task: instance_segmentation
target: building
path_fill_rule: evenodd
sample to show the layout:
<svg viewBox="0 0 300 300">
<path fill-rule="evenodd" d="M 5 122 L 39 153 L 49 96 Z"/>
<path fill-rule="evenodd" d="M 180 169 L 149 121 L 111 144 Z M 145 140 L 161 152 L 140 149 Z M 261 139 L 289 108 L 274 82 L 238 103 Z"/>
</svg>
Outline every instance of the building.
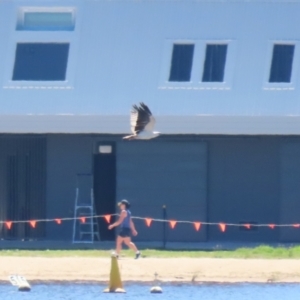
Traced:
<svg viewBox="0 0 300 300">
<path fill-rule="evenodd" d="M 81 0 L 60 1 L 0 0 L 0 72 L 2 80 L 0 91 L 0 219 L 4 221 L 72 217 L 74 213 L 76 178 L 77 173 L 92 173 L 94 177 L 95 205 L 98 214 L 115 213 L 117 199 L 128 198 L 133 205 L 134 215 L 142 217 L 162 218 L 162 205 L 167 206 L 167 217 L 171 219 L 210 222 L 269 224 L 287 224 L 300 223 L 300 90 L 300 27 L 295 26 L 299 20 L 300 0 L 231 1 L 187 0 L 183 1 Z M 226 233 L 222 233 L 217 226 L 203 226 L 198 233 L 188 225 L 181 224 L 168 232 L 168 241 L 189 241 L 300 242 L 300 230 L 292 227 L 254 227 L 246 231 L 244 226 L 227 228 Z M 129 133 L 129 111 L 132 104 L 141 101 L 149 105 L 157 120 L 157 130 L 164 133 L 156 140 L 126 142 L 121 139 L 123 135 Z M 0 230 L 2 238 L 32 238 L 54 240 L 72 240 L 73 222 L 64 222 L 59 226 L 53 222 L 41 223 L 34 229 L 26 223 L 17 224 L 10 232 L 2 223 Z M 162 224 L 154 222 L 150 229 L 139 223 L 139 240 L 155 241 L 162 239 Z M 100 221 L 100 234 L 102 241 L 115 238 Z M 111 146 L 112 152 L 102 151 L 104 146 Z"/>
</svg>

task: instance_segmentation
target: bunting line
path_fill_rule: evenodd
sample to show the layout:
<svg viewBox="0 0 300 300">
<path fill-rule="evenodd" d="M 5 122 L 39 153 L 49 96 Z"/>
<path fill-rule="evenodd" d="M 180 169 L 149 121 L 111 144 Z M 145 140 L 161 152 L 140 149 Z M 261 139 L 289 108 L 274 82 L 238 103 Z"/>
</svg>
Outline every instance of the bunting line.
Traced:
<svg viewBox="0 0 300 300">
<path fill-rule="evenodd" d="M 178 222 L 174 220 L 170 220 L 169 223 L 171 228 L 174 229 L 177 223 Z"/>
<path fill-rule="evenodd" d="M 219 227 L 220 231 L 224 232 L 230 227 L 244 227 L 249 230 L 254 227 L 267 227 L 273 230 L 277 228 L 284 227 L 300 228 L 300 223 L 279 224 L 273 223 L 250 224 L 248 223 L 243 224 L 237 223 L 215 222 L 206 222 L 197 220 L 193 221 L 184 220 L 164 219 L 157 219 L 148 217 L 144 217 L 132 216 L 132 219 L 144 221 L 146 226 L 149 227 L 155 222 L 168 223 L 171 229 L 175 229 L 178 225 L 183 224 L 192 224 L 197 232 L 201 229 L 203 225 L 214 226 Z M 54 222 L 60 225 L 65 221 L 72 221 L 77 220 L 82 223 L 85 223 L 87 219 L 96 218 L 103 218 L 109 224 L 113 216 L 118 216 L 118 214 L 104 214 L 106 215 L 87 216 L 73 217 L 57 218 L 29 220 L 0 220 L 0 225 L 4 225 L 9 231 L 13 226 L 14 224 L 23 223 L 28 223 L 32 228 L 36 228 L 38 222 Z"/>
<path fill-rule="evenodd" d="M 201 223 L 199 222 L 194 222 L 194 226 L 197 232 L 198 230 L 199 232 L 201 225 Z"/>
<path fill-rule="evenodd" d="M 300 228 L 300 223 L 279 224 L 271 223 L 251 224 L 230 223 L 222 222 L 210 222 L 196 221 L 178 220 L 177 219 L 176 224 L 182 223 L 189 224 L 194 224 L 198 222 L 202 225 L 211 225 L 220 226 L 220 224 L 223 224 L 227 226 L 236 227 L 241 227 L 247 225 L 247 227 L 251 228 L 252 227 L 269 227 L 270 229 L 270 226 L 275 227 L 291 227 Z M 161 219 L 156 219 L 152 218 L 151 220 L 154 222 L 163 222 L 170 223 L 170 221 L 174 221 L 174 219 L 165 219 L 167 220 Z M 143 217 L 132 216 L 132 219 L 143 220 L 147 219 Z"/>
<path fill-rule="evenodd" d="M 33 220 L 29 221 L 29 222 L 33 229 L 34 228 L 36 227 L 36 221 L 34 220 Z"/>
<path fill-rule="evenodd" d="M 104 217 L 108 224 L 109 222 L 110 224 L 111 219 L 111 215 L 104 215 Z"/>
<path fill-rule="evenodd" d="M 225 232 L 226 228 L 226 224 L 224 223 L 220 223 L 219 226 L 221 231 L 224 232 Z"/>
<path fill-rule="evenodd" d="M 12 223 L 11 221 L 6 221 L 5 223 L 8 229 L 11 229 Z"/>
<path fill-rule="evenodd" d="M 152 220 L 151 218 L 145 218 L 146 225 L 149 227 L 151 226 Z"/>
</svg>

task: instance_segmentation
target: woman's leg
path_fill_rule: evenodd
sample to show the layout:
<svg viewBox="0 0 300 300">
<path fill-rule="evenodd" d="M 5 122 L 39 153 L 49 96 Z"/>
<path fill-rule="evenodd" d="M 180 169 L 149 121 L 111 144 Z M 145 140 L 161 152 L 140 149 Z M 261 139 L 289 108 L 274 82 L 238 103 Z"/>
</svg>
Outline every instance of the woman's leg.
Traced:
<svg viewBox="0 0 300 300">
<path fill-rule="evenodd" d="M 124 238 L 122 238 L 122 237 L 118 235 L 117 237 L 116 244 L 116 253 L 119 257 L 120 252 L 122 249 L 122 244 L 124 240 Z"/>
<path fill-rule="evenodd" d="M 125 237 L 123 240 L 126 245 L 131 249 L 136 252 L 138 252 L 138 250 L 135 244 L 132 242 L 130 237 Z"/>
<path fill-rule="evenodd" d="M 136 245 L 132 242 L 130 237 L 125 237 L 123 240 L 126 245 L 131 249 L 134 251 L 135 251 L 135 259 L 138 259 L 139 258 L 141 254 L 139 250 L 137 249 Z"/>
</svg>

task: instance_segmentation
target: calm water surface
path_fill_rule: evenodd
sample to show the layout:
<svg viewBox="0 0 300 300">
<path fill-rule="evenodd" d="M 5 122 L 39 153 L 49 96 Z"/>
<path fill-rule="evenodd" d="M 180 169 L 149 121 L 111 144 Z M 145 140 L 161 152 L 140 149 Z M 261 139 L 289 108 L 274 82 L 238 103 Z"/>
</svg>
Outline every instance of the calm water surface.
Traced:
<svg viewBox="0 0 300 300">
<path fill-rule="evenodd" d="M 162 284 L 163 294 L 150 294 L 150 285 L 127 284 L 125 287 L 127 292 L 126 294 L 103 294 L 102 290 L 107 286 L 95 284 L 40 284 L 32 285 L 32 291 L 27 293 L 23 292 L 18 292 L 15 287 L 8 284 L 0 284 L 0 299 L 3 300 L 38 300 L 45 299 L 62 300 L 72 299 L 89 300 L 106 299 L 150 300 L 154 299 L 169 300 L 174 300 L 178 299 L 183 300 L 187 299 L 204 300 L 261 300 L 286 300 L 284 299 L 293 300 L 300 299 L 300 284 L 207 284 L 189 285 L 185 284 L 181 285 Z"/>
</svg>

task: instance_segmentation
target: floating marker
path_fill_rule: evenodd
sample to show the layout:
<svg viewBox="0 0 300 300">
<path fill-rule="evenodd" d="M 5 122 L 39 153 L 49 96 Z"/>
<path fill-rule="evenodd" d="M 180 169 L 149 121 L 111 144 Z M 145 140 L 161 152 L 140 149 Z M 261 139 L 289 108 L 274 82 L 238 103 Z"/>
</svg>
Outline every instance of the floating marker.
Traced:
<svg viewBox="0 0 300 300">
<path fill-rule="evenodd" d="M 162 288 L 158 286 L 154 286 L 150 289 L 150 293 L 162 293 Z"/>
<path fill-rule="evenodd" d="M 27 292 L 31 290 L 31 286 L 30 285 L 25 278 L 25 277 L 18 275 L 13 275 L 9 276 L 9 279 L 12 284 L 13 285 L 18 287 L 18 291 Z"/>
<path fill-rule="evenodd" d="M 114 253 L 112 253 L 111 258 L 111 269 L 110 274 L 109 287 L 102 292 L 107 293 L 126 293 L 125 288 L 124 290 L 123 285 L 121 279 L 118 263 L 116 254 Z"/>
<path fill-rule="evenodd" d="M 158 274 L 156 273 L 153 275 L 155 276 L 155 280 L 154 280 L 156 285 L 152 287 L 151 286 L 150 293 L 162 293 L 162 289 L 159 285 L 158 287 L 158 282 L 157 278 Z"/>
</svg>

